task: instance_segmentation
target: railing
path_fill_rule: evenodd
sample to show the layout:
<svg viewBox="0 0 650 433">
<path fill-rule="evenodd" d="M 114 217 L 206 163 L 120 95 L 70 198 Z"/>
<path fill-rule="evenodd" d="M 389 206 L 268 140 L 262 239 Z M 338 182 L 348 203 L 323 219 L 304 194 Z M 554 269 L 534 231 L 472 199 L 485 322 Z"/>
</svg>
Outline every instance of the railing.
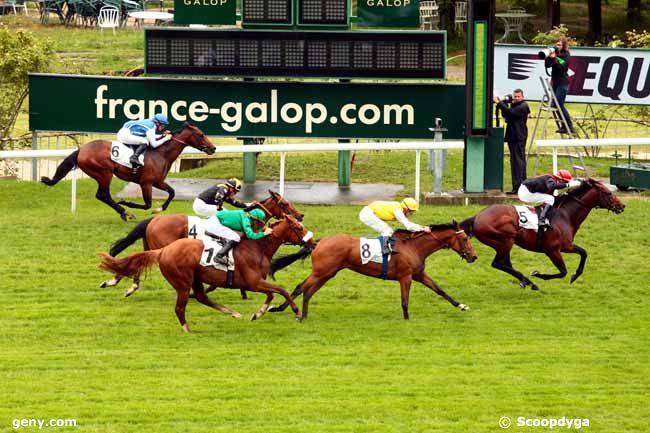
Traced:
<svg viewBox="0 0 650 433">
<path fill-rule="evenodd" d="M 650 137 L 645 137 L 643 138 L 612 138 L 590 139 L 573 139 L 569 140 L 555 139 L 544 139 L 536 140 L 535 144 L 538 148 L 543 147 L 548 147 L 552 148 L 553 173 L 555 173 L 558 169 L 558 147 L 579 147 L 583 146 L 600 147 L 635 146 L 650 145 Z"/>
<path fill-rule="evenodd" d="M 220 146 L 216 148 L 215 154 L 246 153 L 280 153 L 279 193 L 284 196 L 286 155 L 292 152 L 315 152 L 348 150 L 352 151 L 375 150 L 415 150 L 415 197 L 419 201 L 420 193 L 420 155 L 422 150 L 439 150 L 464 149 L 464 142 L 459 140 L 449 140 L 447 141 L 398 142 L 382 143 L 306 143 L 269 145 L 254 145 Z M 0 151 L 0 159 L 14 159 L 60 157 L 65 157 L 78 149 L 53 149 L 49 150 L 28 150 Z M 73 213 L 76 208 L 76 168 L 72 173 L 71 209 Z M 186 148 L 181 155 L 202 154 L 203 152 L 193 148 Z M 435 174 L 441 177 L 441 172 Z"/>
</svg>

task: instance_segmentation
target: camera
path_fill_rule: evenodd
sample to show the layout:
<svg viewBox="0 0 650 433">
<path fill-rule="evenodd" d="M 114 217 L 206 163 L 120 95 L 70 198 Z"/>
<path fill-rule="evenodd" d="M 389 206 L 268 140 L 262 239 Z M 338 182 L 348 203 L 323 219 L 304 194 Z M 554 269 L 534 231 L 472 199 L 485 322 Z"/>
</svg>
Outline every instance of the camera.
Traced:
<svg viewBox="0 0 650 433">
<path fill-rule="evenodd" d="M 506 103 L 511 103 L 513 99 L 513 95 L 511 94 L 506 94 L 502 96 L 501 95 L 500 100 Z"/>
<path fill-rule="evenodd" d="M 552 46 L 538 52 L 538 59 L 543 60 L 547 57 L 551 55 L 554 51 L 556 55 L 559 55 L 559 50 L 556 46 Z"/>
</svg>

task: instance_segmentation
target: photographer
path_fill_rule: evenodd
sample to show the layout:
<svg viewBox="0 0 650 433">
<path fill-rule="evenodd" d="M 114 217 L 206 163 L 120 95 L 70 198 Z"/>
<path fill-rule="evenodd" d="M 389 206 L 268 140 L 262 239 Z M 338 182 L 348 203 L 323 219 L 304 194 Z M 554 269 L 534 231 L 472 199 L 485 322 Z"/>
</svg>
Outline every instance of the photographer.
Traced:
<svg viewBox="0 0 650 433">
<path fill-rule="evenodd" d="M 565 107 L 565 100 L 567 96 L 569 87 L 568 70 L 570 55 L 567 38 L 563 36 L 558 39 L 555 45 L 555 49 L 550 51 L 549 55 L 545 59 L 545 68 L 551 68 L 551 83 L 554 94 L 555 93 L 559 106 L 563 113 L 570 131 L 567 131 L 565 125 L 563 124 L 559 115 L 555 116 L 560 128 L 556 132 L 563 134 L 569 133 L 573 134 L 574 130 L 571 118 Z"/>
<path fill-rule="evenodd" d="M 505 140 L 508 144 L 510 155 L 511 174 L 513 189 L 506 194 L 516 194 L 521 184 L 526 178 L 526 170 L 525 149 L 528 135 L 527 124 L 527 120 L 530 113 L 530 109 L 524 99 L 523 91 L 520 89 L 515 89 L 511 97 L 509 95 L 502 101 L 499 97 L 494 96 L 493 100 L 501 111 L 504 118 L 507 124 L 505 135 Z"/>
</svg>

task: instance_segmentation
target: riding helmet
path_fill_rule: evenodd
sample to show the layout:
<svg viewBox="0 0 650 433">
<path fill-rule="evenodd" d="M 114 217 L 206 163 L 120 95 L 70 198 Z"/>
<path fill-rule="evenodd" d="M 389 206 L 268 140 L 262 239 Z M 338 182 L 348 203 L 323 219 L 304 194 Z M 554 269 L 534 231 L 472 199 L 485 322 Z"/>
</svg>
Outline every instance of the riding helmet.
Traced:
<svg viewBox="0 0 650 433">
<path fill-rule="evenodd" d="M 412 211 L 416 211 L 419 209 L 419 205 L 417 201 L 413 198 L 409 197 L 402 199 L 401 206 L 402 208 L 411 210 Z"/>
<path fill-rule="evenodd" d="M 167 125 L 169 124 L 167 116 L 161 113 L 159 113 L 154 116 L 154 121 L 163 125 Z"/>
<path fill-rule="evenodd" d="M 563 169 L 556 171 L 555 177 L 556 177 L 565 181 L 568 182 L 572 180 L 572 176 L 570 172 L 567 170 Z"/>
<path fill-rule="evenodd" d="M 264 211 L 258 208 L 255 208 L 249 212 L 249 216 L 252 218 L 263 222 L 265 219 L 266 215 Z"/>
<path fill-rule="evenodd" d="M 231 178 L 226 181 L 226 185 L 234 189 L 238 192 L 241 191 L 242 187 L 242 185 L 240 181 L 236 178 Z"/>
</svg>

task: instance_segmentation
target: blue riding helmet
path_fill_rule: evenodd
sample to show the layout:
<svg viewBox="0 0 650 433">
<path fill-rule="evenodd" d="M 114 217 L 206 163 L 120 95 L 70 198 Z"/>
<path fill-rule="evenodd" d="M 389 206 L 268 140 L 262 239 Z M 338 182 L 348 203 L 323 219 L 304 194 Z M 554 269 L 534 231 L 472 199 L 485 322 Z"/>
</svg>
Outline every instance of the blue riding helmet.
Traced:
<svg viewBox="0 0 650 433">
<path fill-rule="evenodd" d="M 159 113 L 155 115 L 153 119 L 154 121 L 163 125 L 167 125 L 169 124 L 167 116 L 166 116 L 163 114 Z"/>
</svg>

